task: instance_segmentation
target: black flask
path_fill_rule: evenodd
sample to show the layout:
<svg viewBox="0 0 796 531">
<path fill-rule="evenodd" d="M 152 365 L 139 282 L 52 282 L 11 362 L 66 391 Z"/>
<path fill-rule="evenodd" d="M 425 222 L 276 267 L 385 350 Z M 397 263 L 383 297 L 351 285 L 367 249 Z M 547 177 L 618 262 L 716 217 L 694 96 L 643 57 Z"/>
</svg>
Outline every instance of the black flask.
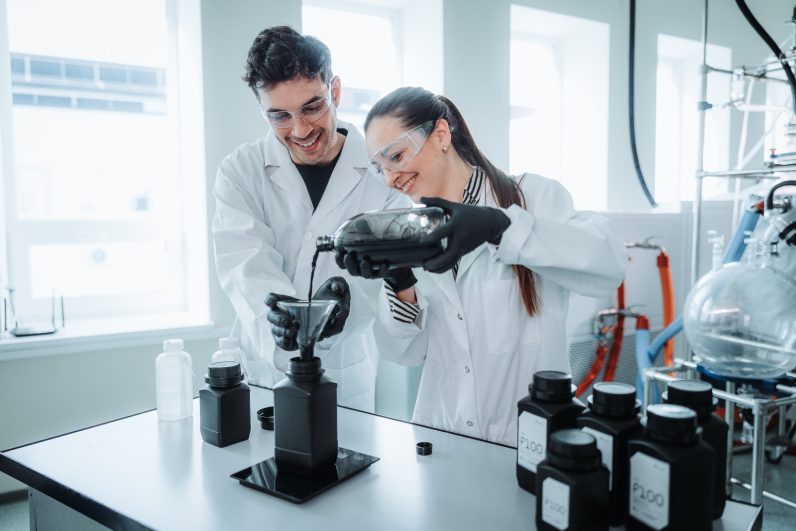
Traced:
<svg viewBox="0 0 796 531">
<path fill-rule="evenodd" d="M 576 418 L 584 409 L 584 404 L 574 397 L 575 390 L 572 384 L 570 375 L 559 371 L 537 371 L 533 377 L 533 382 L 529 387 L 529 395 L 518 402 L 518 428 L 516 473 L 519 486 L 535 495 L 537 465 L 545 458 L 551 432 L 576 427 Z"/>
<path fill-rule="evenodd" d="M 219 447 L 223 447 L 243 441 L 248 439 L 250 432 L 250 389 L 243 381 L 243 375 L 239 363 L 232 361 L 218 361 L 210 364 L 205 379 L 207 386 L 199 390 L 200 406 L 200 432 L 204 441 Z"/>
<path fill-rule="evenodd" d="M 711 384 L 697 380 L 677 380 L 669 383 L 663 395 L 663 400 L 668 403 L 684 406 L 694 410 L 697 415 L 697 421 L 702 430 L 702 438 L 713 450 L 715 455 L 714 474 L 714 492 L 713 519 L 719 519 L 723 513 L 726 502 L 726 474 L 729 425 L 725 421 L 713 413 L 718 401 L 713 397 Z"/>
<path fill-rule="evenodd" d="M 338 452 L 337 429 L 337 384 L 325 376 L 319 357 L 313 357 L 309 360 L 303 360 L 299 357 L 294 357 L 290 361 L 286 376 L 274 386 L 275 459 L 279 470 L 308 477 L 324 473 L 335 464 Z"/>
<path fill-rule="evenodd" d="M 669 404 L 656 404 L 648 406 L 646 419 L 642 419 L 643 435 L 632 439 L 628 442 L 629 466 L 629 511 L 626 528 L 630 530 L 688 531 L 710 531 L 712 527 L 714 472 L 713 468 L 714 452 L 701 438 L 701 430 L 698 426 L 696 412 L 686 407 Z"/>
<path fill-rule="evenodd" d="M 567 429 L 554 432 L 551 436 L 546 459 L 539 464 L 536 481 L 536 527 L 540 530 L 596 531 L 609 530 L 609 471 L 601 462 L 601 453 L 593 436 L 578 429 Z"/>
<path fill-rule="evenodd" d="M 422 266 L 424 261 L 437 255 L 444 249 L 440 242 L 430 243 L 422 243 L 423 238 L 446 223 L 447 217 L 444 210 L 438 207 L 423 207 L 419 208 L 393 209 L 365 212 L 357 215 L 344 222 L 333 235 L 320 236 L 316 241 L 316 246 L 319 251 L 342 250 L 346 252 L 354 252 L 361 256 L 366 256 L 374 263 L 388 263 L 390 269 Z"/>
<path fill-rule="evenodd" d="M 584 431 L 594 436 L 602 456 L 602 461 L 609 471 L 610 509 L 610 525 L 618 526 L 624 523 L 628 508 L 628 457 L 627 448 L 629 439 L 640 434 L 641 430 L 639 414 L 640 404 L 636 397 L 636 387 L 621 383 L 601 382 L 594 385 L 592 393 L 587 402 L 588 408 L 577 420 L 578 426 Z"/>
</svg>

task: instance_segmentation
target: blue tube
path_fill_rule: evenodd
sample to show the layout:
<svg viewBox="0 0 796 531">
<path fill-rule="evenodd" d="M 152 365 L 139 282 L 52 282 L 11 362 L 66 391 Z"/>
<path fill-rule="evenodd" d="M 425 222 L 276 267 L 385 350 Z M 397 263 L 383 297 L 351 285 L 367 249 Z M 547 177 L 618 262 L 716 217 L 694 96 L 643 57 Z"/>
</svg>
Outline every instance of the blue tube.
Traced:
<svg viewBox="0 0 796 531">
<path fill-rule="evenodd" d="M 741 259 L 746 247 L 745 240 L 745 232 L 753 232 L 760 217 L 760 213 L 756 208 L 745 212 L 728 246 L 725 250 L 724 256 L 722 260 L 722 264 L 737 262 Z"/>
<path fill-rule="evenodd" d="M 636 358 L 638 369 L 636 381 L 637 398 L 643 401 L 643 391 L 644 393 L 642 374 L 647 369 L 652 368 L 653 364 L 648 356 L 649 346 L 649 330 L 643 329 L 636 329 L 635 337 L 636 349 Z M 660 399 L 657 387 L 653 381 L 652 399 L 651 403 L 659 403 Z"/>
<path fill-rule="evenodd" d="M 666 342 L 667 342 L 683 330 L 683 320 L 682 316 L 679 316 L 657 336 L 648 350 L 649 363 L 654 364 L 656 359 Z"/>
</svg>

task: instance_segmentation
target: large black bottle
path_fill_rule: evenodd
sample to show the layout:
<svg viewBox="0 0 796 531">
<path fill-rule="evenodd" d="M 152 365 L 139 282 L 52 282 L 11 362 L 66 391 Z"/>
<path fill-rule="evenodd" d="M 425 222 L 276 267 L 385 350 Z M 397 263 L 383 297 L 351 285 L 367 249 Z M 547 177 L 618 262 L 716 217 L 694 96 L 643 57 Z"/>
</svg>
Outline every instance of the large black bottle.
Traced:
<svg viewBox="0 0 796 531">
<path fill-rule="evenodd" d="M 424 261 L 439 254 L 443 249 L 440 243 L 422 243 L 422 238 L 446 223 L 447 217 L 444 210 L 438 207 L 422 207 L 420 208 L 392 209 L 366 212 L 357 215 L 344 222 L 333 235 L 320 236 L 316 241 L 316 246 L 319 251 L 342 250 L 346 252 L 355 252 L 361 256 L 367 256 L 374 263 L 388 262 L 390 269 L 421 266 Z"/>
<path fill-rule="evenodd" d="M 570 375 L 559 371 L 539 371 L 534 374 L 533 381 L 529 386 L 529 395 L 518 402 L 517 477 L 519 486 L 535 495 L 537 465 L 545 458 L 551 432 L 576 427 L 576 418 L 584 409 L 584 405 L 574 396 L 575 392 Z"/>
<path fill-rule="evenodd" d="M 602 462 L 609 470 L 610 510 L 610 525 L 618 526 L 624 523 L 628 509 L 628 460 L 627 445 L 631 437 L 639 436 L 641 430 L 639 414 L 640 404 L 636 397 L 636 388 L 627 384 L 608 382 L 601 382 L 594 385 L 592 393 L 587 401 L 588 409 L 577 420 L 578 427 L 594 436 L 602 457 Z"/>
<path fill-rule="evenodd" d="M 250 388 L 243 382 L 243 376 L 239 362 L 230 361 L 220 361 L 209 364 L 205 380 L 208 385 L 199 391 L 200 409 L 200 432 L 204 441 L 219 447 L 223 447 L 243 441 L 248 439 L 250 432 Z"/>
<path fill-rule="evenodd" d="M 539 464 L 536 481 L 536 527 L 540 530 L 596 531 L 609 530 L 609 471 L 602 463 L 600 451 L 594 436 L 577 429 L 557 430 L 551 435 L 546 459 Z"/>
<path fill-rule="evenodd" d="M 337 429 L 337 384 L 325 376 L 318 356 L 306 361 L 294 356 L 290 361 L 286 376 L 274 386 L 275 459 L 279 470 L 305 476 L 314 476 L 322 473 L 335 464 L 338 452 Z"/>
<path fill-rule="evenodd" d="M 695 412 L 688 408 L 670 404 L 656 404 L 648 406 L 646 419 L 641 420 L 644 434 L 629 441 L 628 452 L 630 457 L 629 486 L 629 511 L 626 528 L 630 530 L 695 531 L 712 530 L 714 455 L 712 449 L 702 440 Z"/>
<path fill-rule="evenodd" d="M 723 513 L 726 502 L 726 483 L 727 443 L 729 427 L 725 421 L 713 413 L 717 402 L 712 393 L 712 387 L 709 383 L 697 380 L 677 380 L 669 383 L 666 391 L 663 395 L 663 400 L 668 403 L 684 406 L 694 410 L 697 415 L 698 424 L 702 429 L 702 438 L 713 450 L 715 455 L 714 474 L 714 492 L 713 519 L 719 519 Z"/>
</svg>

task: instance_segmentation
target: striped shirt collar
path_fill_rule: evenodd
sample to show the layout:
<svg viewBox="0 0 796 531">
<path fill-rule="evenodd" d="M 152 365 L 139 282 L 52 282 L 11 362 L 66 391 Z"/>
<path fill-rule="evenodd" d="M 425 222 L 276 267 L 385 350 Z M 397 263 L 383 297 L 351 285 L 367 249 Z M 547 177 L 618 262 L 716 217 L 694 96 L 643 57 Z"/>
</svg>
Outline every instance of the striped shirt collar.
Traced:
<svg viewBox="0 0 796 531">
<path fill-rule="evenodd" d="M 477 205 L 480 199 L 482 186 L 484 178 L 484 171 L 479 167 L 475 167 L 472 175 L 465 186 L 462 203 L 468 205 Z"/>
</svg>

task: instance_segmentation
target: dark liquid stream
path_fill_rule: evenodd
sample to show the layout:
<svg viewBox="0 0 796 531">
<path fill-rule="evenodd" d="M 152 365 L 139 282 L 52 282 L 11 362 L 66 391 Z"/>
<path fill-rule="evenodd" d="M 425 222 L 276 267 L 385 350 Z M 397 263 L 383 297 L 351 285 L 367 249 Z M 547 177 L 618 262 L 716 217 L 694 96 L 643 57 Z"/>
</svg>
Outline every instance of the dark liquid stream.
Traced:
<svg viewBox="0 0 796 531">
<path fill-rule="evenodd" d="M 316 249 L 312 260 L 311 267 L 311 275 L 310 279 L 308 295 L 307 299 L 311 304 L 313 292 L 313 284 L 316 267 L 318 258 L 321 251 L 320 249 Z"/>
</svg>

